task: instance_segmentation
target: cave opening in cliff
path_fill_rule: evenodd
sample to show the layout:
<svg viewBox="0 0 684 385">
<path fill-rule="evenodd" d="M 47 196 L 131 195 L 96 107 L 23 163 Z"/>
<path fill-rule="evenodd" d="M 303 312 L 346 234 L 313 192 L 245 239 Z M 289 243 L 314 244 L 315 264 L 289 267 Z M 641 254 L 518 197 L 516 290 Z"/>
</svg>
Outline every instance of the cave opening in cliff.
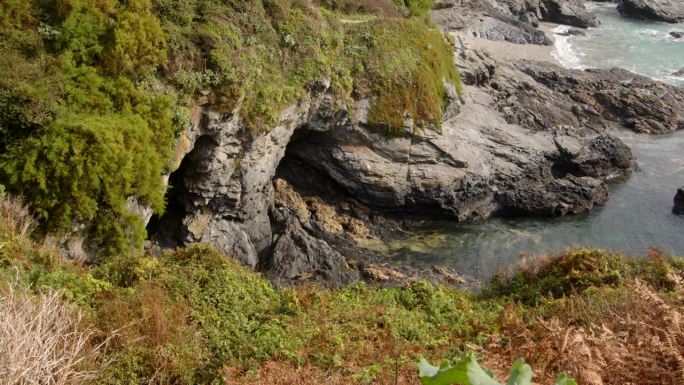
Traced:
<svg viewBox="0 0 684 385">
<path fill-rule="evenodd" d="M 185 214 L 185 210 L 182 201 L 182 191 L 184 190 L 182 182 L 182 173 L 180 168 L 171 174 L 166 195 L 166 205 L 164 213 L 161 215 L 156 214 L 152 216 L 147 226 L 148 239 L 154 243 L 164 248 L 180 246 L 182 244 L 181 233 L 181 225 Z"/>
<path fill-rule="evenodd" d="M 211 140 L 208 136 L 199 137 L 192 151 L 185 156 L 177 170 L 170 174 L 166 196 L 166 208 L 162 215 L 154 215 L 150 220 L 147 227 L 148 240 L 157 245 L 163 248 L 175 248 L 183 245 L 183 231 L 182 224 L 187 212 L 185 208 L 186 196 L 188 193 L 185 182 L 188 175 L 192 175 L 195 166 L 193 160 L 198 152 L 203 151 Z"/>
<path fill-rule="evenodd" d="M 332 178 L 328 175 L 320 171 L 317 167 L 306 160 L 307 157 L 302 155 L 307 151 L 311 151 L 315 148 L 326 148 L 319 146 L 320 142 L 325 136 L 320 133 L 302 127 L 296 131 L 287 146 L 285 153 L 278 166 L 275 177 L 285 180 L 291 185 L 303 196 L 316 196 L 324 200 L 333 200 L 345 194 L 345 190 Z"/>
</svg>

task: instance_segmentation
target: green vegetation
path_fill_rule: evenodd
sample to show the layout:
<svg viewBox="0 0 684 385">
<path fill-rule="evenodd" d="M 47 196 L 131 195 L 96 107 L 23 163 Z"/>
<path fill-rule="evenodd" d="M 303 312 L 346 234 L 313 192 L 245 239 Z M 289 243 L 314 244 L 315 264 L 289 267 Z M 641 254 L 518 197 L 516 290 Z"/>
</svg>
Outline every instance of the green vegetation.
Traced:
<svg viewBox="0 0 684 385">
<path fill-rule="evenodd" d="M 511 277 L 502 276 L 496 277 L 484 292 L 484 297 L 503 297 L 530 305 L 537 305 L 546 301 L 567 297 L 573 294 L 582 293 L 591 288 L 600 287 L 620 287 L 629 279 L 639 278 L 648 282 L 654 287 L 672 291 L 678 281 L 675 271 L 681 268 L 682 260 L 665 258 L 659 250 L 652 250 L 649 263 L 645 264 L 638 259 L 630 258 L 618 253 L 595 249 L 579 249 L 567 254 L 564 258 L 555 260 L 555 263 L 536 263 L 532 268 L 519 270 Z"/>
<path fill-rule="evenodd" d="M 374 99 L 369 120 L 392 131 L 400 130 L 408 117 L 418 126 L 438 128 L 445 101 L 445 81 L 460 86 L 451 50 L 440 33 L 430 27 L 427 15 L 431 0 L 319 0 L 315 2 L 295 0 L 141 0 L 137 1 L 37 0 L 7 0 L 0 13 L 0 183 L 29 200 L 47 229 L 70 231 L 84 224 L 90 247 L 106 257 L 139 249 L 144 237 L 144 225 L 127 210 L 127 199 L 133 196 L 159 213 L 164 210 L 163 172 L 167 172 L 175 138 L 187 125 L 189 107 L 208 103 L 222 110 L 238 109 L 250 129 L 263 131 L 277 124 L 282 108 L 305 95 L 313 82 L 328 78 L 341 103 L 362 98 Z"/>
<path fill-rule="evenodd" d="M 433 366 L 423 359 L 419 363 L 419 377 L 423 385 L 452 385 L 456 384 L 469 385 L 501 385 L 493 380 L 491 374 L 482 369 L 478 363 L 473 352 L 469 352 L 463 360 L 452 366 L 448 361 L 442 362 L 439 367 Z M 507 384 L 510 385 L 530 385 L 533 376 L 531 367 L 525 363 L 523 359 L 518 359 L 513 365 Z M 569 378 L 566 374 L 561 373 L 555 385 L 578 385 L 573 379 Z"/>
<path fill-rule="evenodd" d="M 487 365 L 498 359 L 509 365 L 514 358 L 525 357 L 540 374 L 540 381 L 550 381 L 561 371 L 573 370 L 561 361 L 552 365 L 538 359 L 549 356 L 542 348 L 547 345 L 554 354 L 560 342 L 544 343 L 560 318 L 569 329 L 558 331 L 560 341 L 569 339 L 566 333 L 597 324 L 614 322 L 619 313 L 629 311 L 638 323 L 661 322 L 663 318 L 639 319 L 641 313 L 652 314 L 653 297 L 642 298 L 631 282 L 636 278 L 661 291 L 663 298 L 677 298 L 684 269 L 681 259 L 668 257 L 654 251 L 648 260 L 633 260 L 601 250 L 577 250 L 551 257 L 509 277 L 499 277 L 479 295 L 418 280 L 402 288 L 378 288 L 360 283 L 339 291 L 310 286 L 276 290 L 267 280 L 212 249 L 201 245 L 168 253 L 160 258 L 115 256 L 98 266 L 87 267 L 66 260 L 46 241 L 33 240 L 33 223 L 25 208 L 13 198 L 0 198 L 0 293 L 4 282 L 15 282 L 34 291 L 59 290 L 88 314 L 87 328 L 100 330 L 94 344 L 111 337 L 102 362 L 110 362 L 99 375 L 96 384 L 198 384 L 221 383 L 225 377 L 230 384 L 270 383 L 276 379 L 290 379 L 304 384 L 329 383 L 392 383 L 395 377 L 416 378 L 414 363 L 421 357 L 448 357 L 460 362 L 475 346 Z M 533 344 L 512 343 L 521 336 L 529 336 Z M 567 361 L 582 355 L 569 350 Z M 521 346 L 540 346 L 537 350 L 523 350 Z M 655 354 L 652 359 L 666 362 Z M 657 325 L 656 332 L 667 325 Z"/>
</svg>

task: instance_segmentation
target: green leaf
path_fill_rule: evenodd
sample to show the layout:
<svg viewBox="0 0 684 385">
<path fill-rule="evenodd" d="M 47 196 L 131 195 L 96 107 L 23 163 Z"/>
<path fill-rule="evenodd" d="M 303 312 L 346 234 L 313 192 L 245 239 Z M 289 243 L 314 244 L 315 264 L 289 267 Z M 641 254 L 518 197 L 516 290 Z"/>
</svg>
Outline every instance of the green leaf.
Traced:
<svg viewBox="0 0 684 385">
<path fill-rule="evenodd" d="M 568 377 L 565 373 L 561 373 L 558 378 L 555 384 L 556 385 L 577 385 L 577 382 L 572 378 Z"/>
<path fill-rule="evenodd" d="M 421 379 L 424 378 L 432 378 L 436 376 L 439 372 L 439 368 L 432 365 L 426 360 L 423 358 L 421 358 L 418 364 L 419 372 L 419 376 Z"/>
<path fill-rule="evenodd" d="M 438 368 L 431 365 L 423 358 L 419 364 L 420 373 L 419 374 L 422 385 L 452 385 L 456 384 L 467 385 L 501 385 L 495 381 L 478 364 L 473 352 L 469 352 L 464 359 L 455 366 L 451 367 L 448 363 L 444 363 Z"/>
<path fill-rule="evenodd" d="M 462 385 L 500 385 L 498 382 L 494 381 L 491 377 L 485 370 L 481 368 L 477 361 L 473 352 L 469 352 L 464 360 L 459 363 L 456 367 L 462 367 L 465 371 L 467 378 L 467 382 Z"/>
<path fill-rule="evenodd" d="M 530 385 L 532 377 L 532 371 L 529 365 L 525 364 L 524 359 L 520 358 L 513 365 L 509 379 L 506 385 Z"/>
</svg>

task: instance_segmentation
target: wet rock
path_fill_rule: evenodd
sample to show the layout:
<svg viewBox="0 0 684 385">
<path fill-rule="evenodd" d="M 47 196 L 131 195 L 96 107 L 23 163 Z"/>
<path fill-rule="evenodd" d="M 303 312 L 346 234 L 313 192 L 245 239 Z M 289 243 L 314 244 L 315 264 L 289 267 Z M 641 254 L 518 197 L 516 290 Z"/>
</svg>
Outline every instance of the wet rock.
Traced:
<svg viewBox="0 0 684 385">
<path fill-rule="evenodd" d="M 569 31 L 556 33 L 556 35 L 561 36 L 586 36 L 586 32 L 583 31 L 578 29 L 570 29 Z"/>
<path fill-rule="evenodd" d="M 684 32 L 680 31 L 672 31 L 668 34 L 671 36 L 675 38 L 679 39 L 684 37 Z"/>
<path fill-rule="evenodd" d="M 571 29 L 567 31 L 568 35 L 573 36 L 586 36 L 586 32 L 582 30 L 576 29 Z"/>
<path fill-rule="evenodd" d="M 678 190 L 674 200 L 674 205 L 673 212 L 678 215 L 684 215 L 684 187 L 683 187 L 679 189 Z"/>
<path fill-rule="evenodd" d="M 684 77 L 684 68 L 681 69 L 673 73 L 674 76 Z"/>
<path fill-rule="evenodd" d="M 567 177 L 553 180 L 550 184 L 535 184 L 531 181 L 525 181 L 520 184 L 526 188 L 519 188 L 505 191 L 497 197 L 502 207 L 501 210 L 508 215 L 518 215 L 523 214 L 541 216 L 546 216 L 550 215 L 559 216 L 570 214 L 577 214 L 591 210 L 595 205 L 605 203 L 609 195 L 607 186 L 599 180 L 588 177 L 576 177 L 569 174 Z"/>
<path fill-rule="evenodd" d="M 606 134 L 602 134 L 597 137 L 592 139 L 578 151 L 576 155 L 566 158 L 569 173 L 597 178 L 611 179 L 618 176 L 628 174 L 635 168 L 636 164 L 635 159 L 630 148 L 623 142 L 617 138 Z"/>
<path fill-rule="evenodd" d="M 638 19 L 645 19 L 662 21 L 672 23 L 678 23 L 684 21 L 684 2 L 677 0 L 621 0 L 618 6 L 619 12 L 625 16 Z"/>
</svg>

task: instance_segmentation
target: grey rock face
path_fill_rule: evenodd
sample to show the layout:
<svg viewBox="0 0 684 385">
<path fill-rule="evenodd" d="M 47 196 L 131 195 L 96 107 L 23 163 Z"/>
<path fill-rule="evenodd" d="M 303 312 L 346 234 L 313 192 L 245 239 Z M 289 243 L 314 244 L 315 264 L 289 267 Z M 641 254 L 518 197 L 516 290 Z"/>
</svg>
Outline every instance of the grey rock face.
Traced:
<svg viewBox="0 0 684 385">
<path fill-rule="evenodd" d="M 553 179 L 548 184 L 524 182 L 525 189 L 508 190 L 499 196 L 498 200 L 507 214 L 552 215 L 561 215 L 582 213 L 590 210 L 597 204 L 605 203 L 608 199 L 608 190 L 606 185 L 599 180 L 588 177 L 577 177 L 570 175 L 565 178 Z"/>
<path fill-rule="evenodd" d="M 269 212 L 273 201 L 271 180 L 295 129 L 309 120 L 309 112 L 316 108 L 311 102 L 316 98 L 313 91 L 312 96 L 294 105 L 282 112 L 280 124 L 268 132 L 259 133 L 248 130 L 234 113 L 220 114 L 207 107 L 201 112 L 195 141 L 180 170 L 182 176 L 178 190 L 182 192 L 182 224 L 179 236 L 182 244 L 199 242 L 210 243 L 248 265 L 256 267 L 264 255 L 270 252 L 273 234 Z"/>
<path fill-rule="evenodd" d="M 508 121 L 541 130 L 558 129 L 565 127 L 601 132 L 612 126 L 619 126 L 629 128 L 637 132 L 657 134 L 670 132 L 684 128 L 684 91 L 680 88 L 652 80 L 622 69 L 577 71 L 564 69 L 553 65 L 522 61 L 513 65 L 530 78 L 520 77 L 518 72 L 499 68 L 498 75 L 492 82 L 497 91 L 499 108 Z"/>
<path fill-rule="evenodd" d="M 314 275 L 320 275 L 337 278 L 333 286 L 340 286 L 344 281 L 345 275 L 354 277 L 344 257 L 323 240 L 310 235 L 302 226 L 300 221 L 286 208 L 277 208 L 271 213 L 278 227 L 270 259 L 270 266 L 269 273 L 273 276 L 290 280 L 305 278 L 307 274 Z"/>
<path fill-rule="evenodd" d="M 475 88 L 469 89 L 471 99 L 458 114 L 445 120 L 441 133 L 429 132 L 407 133 L 403 136 L 386 140 L 381 139 L 384 134 L 357 124 L 337 127 L 329 132 L 301 132 L 296 145 L 288 148 L 288 154 L 326 174 L 356 199 L 379 210 L 445 215 L 461 221 L 487 218 L 499 212 L 522 214 L 561 215 L 586 211 L 607 199 L 606 179 L 630 173 L 634 166 L 634 160 L 629 150 L 619 139 L 605 134 L 594 138 L 586 138 L 576 133 L 568 134 L 565 140 L 552 131 L 537 132 L 505 122 L 495 110 L 495 100 Z"/>
<path fill-rule="evenodd" d="M 490 17 L 484 16 L 478 20 L 473 20 L 468 27 L 472 35 L 476 37 L 496 41 L 505 41 L 517 44 L 525 44 L 552 45 L 552 41 L 546 36 L 544 32 L 535 29 L 531 26 L 513 21 L 509 23 Z"/>
<path fill-rule="evenodd" d="M 552 41 L 548 38 L 544 32 L 537 29 L 528 21 L 523 21 L 508 11 L 490 8 L 486 11 L 482 10 L 479 4 L 478 9 L 473 10 L 456 7 L 440 9 L 432 12 L 432 17 L 444 30 L 459 30 L 464 31 L 476 37 L 497 41 L 506 41 L 517 44 L 528 44 L 551 45 Z M 525 13 L 532 21 L 533 12 Z"/>
<path fill-rule="evenodd" d="M 684 215 L 684 187 L 678 189 L 677 193 L 674 200 L 674 205 L 673 212 L 676 214 L 680 215 Z"/>
<path fill-rule="evenodd" d="M 633 18 L 642 19 L 648 19 L 668 22 L 671 23 L 678 23 L 684 20 L 684 2 L 677 0 L 621 0 L 618 6 L 618 9 L 622 15 Z"/>
<path fill-rule="evenodd" d="M 531 25 L 532 27 L 537 28 L 539 27 L 539 19 L 537 15 L 533 12 L 526 12 L 521 15 L 520 16 L 520 20 Z"/>
<path fill-rule="evenodd" d="M 541 0 L 541 10 L 544 20 L 557 23 L 570 25 L 583 28 L 596 27 L 600 25 L 599 20 L 590 12 L 586 8 L 584 0 Z"/>
</svg>

